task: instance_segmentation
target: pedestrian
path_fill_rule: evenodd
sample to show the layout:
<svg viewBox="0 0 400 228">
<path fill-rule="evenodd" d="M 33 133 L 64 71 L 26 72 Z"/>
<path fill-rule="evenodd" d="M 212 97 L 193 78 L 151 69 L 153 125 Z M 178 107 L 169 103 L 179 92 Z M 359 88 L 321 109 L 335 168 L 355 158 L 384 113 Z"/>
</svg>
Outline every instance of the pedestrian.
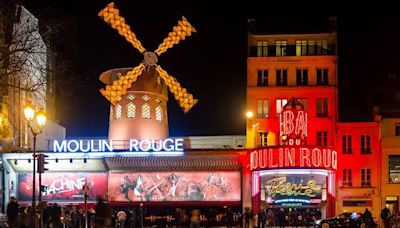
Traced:
<svg viewBox="0 0 400 228">
<path fill-rule="evenodd" d="M 107 203 L 105 202 L 104 202 L 103 198 L 99 196 L 97 200 L 97 203 L 95 207 L 95 211 L 96 215 L 95 220 L 96 228 L 104 228 L 110 226 L 112 222 L 112 213 L 111 209 Z"/>
<path fill-rule="evenodd" d="M 231 208 L 229 207 L 225 215 L 225 220 L 227 227 L 228 228 L 232 228 L 233 224 L 233 213 Z"/>
<path fill-rule="evenodd" d="M 279 228 L 284 228 L 285 224 L 285 222 L 286 216 L 283 208 L 281 208 L 278 213 L 277 216 L 277 217 Z"/>
<path fill-rule="evenodd" d="M 12 228 L 17 226 L 16 222 L 17 222 L 19 206 L 15 197 L 11 197 L 10 201 L 7 206 L 7 211 L 8 227 Z"/>
<path fill-rule="evenodd" d="M 385 228 L 389 228 L 390 226 L 390 211 L 386 206 L 381 212 L 381 216 L 380 214 L 382 221 L 383 219 L 384 226 Z"/>
<path fill-rule="evenodd" d="M 193 209 L 191 213 L 190 224 L 190 228 L 200 228 L 200 211 L 196 209 L 194 211 Z"/>
</svg>

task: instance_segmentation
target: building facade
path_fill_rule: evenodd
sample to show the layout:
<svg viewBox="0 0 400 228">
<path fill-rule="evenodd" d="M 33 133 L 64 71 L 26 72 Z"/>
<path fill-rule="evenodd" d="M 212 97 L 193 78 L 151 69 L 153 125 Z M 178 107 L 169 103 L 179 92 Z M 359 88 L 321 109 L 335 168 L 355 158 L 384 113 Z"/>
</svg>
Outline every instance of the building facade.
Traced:
<svg viewBox="0 0 400 228">
<path fill-rule="evenodd" d="M 380 122 L 339 123 L 338 96 L 338 64 L 336 30 L 325 33 L 311 34 L 273 34 L 249 33 L 248 40 L 247 79 L 247 110 L 254 114 L 248 116 L 246 132 L 247 136 L 247 147 L 252 151 L 250 155 L 252 160 L 257 159 L 258 168 L 252 171 L 253 211 L 257 211 L 265 207 L 284 208 L 288 213 L 297 207 L 309 216 L 309 211 L 320 210 L 323 218 L 348 211 L 364 212 L 366 208 L 372 211 L 374 217 L 378 218 L 382 206 L 380 202 L 381 162 L 376 162 L 381 160 L 380 129 Z M 273 192 L 275 182 L 277 187 L 288 182 L 296 186 L 308 184 L 311 180 L 318 186 L 310 196 L 304 197 L 300 191 L 297 197 L 288 197 L 278 191 Z M 288 143 L 287 137 L 301 127 L 298 115 L 285 112 L 292 98 L 295 98 L 306 114 L 305 128 L 300 142 Z M 337 166 L 319 166 L 318 150 L 327 152 L 321 156 L 328 161 L 337 162 Z M 301 163 L 306 153 L 302 151 L 311 151 L 311 165 L 306 165 Z M 285 161 L 287 155 L 286 150 L 291 151 L 294 159 L 300 159 L 300 163 Z M 279 156 L 276 164 L 271 163 L 273 155 Z M 335 161 L 328 156 L 337 156 Z M 267 177 L 259 174 L 268 173 Z"/>
</svg>

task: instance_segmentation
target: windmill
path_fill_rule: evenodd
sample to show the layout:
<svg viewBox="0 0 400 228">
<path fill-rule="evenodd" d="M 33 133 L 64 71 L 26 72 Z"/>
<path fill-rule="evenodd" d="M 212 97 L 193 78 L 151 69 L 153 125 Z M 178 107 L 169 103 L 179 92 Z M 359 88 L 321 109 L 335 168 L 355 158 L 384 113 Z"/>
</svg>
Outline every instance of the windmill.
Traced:
<svg viewBox="0 0 400 228">
<path fill-rule="evenodd" d="M 125 75 L 120 75 L 104 88 L 100 90 L 101 94 L 115 106 L 122 98 L 142 74 L 146 71 L 154 69 L 158 72 L 159 77 L 163 80 L 172 94 L 173 94 L 179 105 L 186 114 L 199 100 L 193 98 L 193 95 L 187 92 L 174 77 L 170 75 L 157 64 L 158 56 L 165 52 L 170 48 L 177 44 L 187 36 L 189 36 L 196 31 L 184 16 L 163 41 L 154 52 L 148 51 L 143 47 L 141 43 L 137 38 L 135 34 L 131 31 L 130 26 L 125 23 L 125 19 L 120 14 L 114 3 L 110 3 L 105 8 L 100 11 L 98 15 L 138 50 L 144 57 L 143 62 L 131 70 L 127 71 Z"/>
</svg>

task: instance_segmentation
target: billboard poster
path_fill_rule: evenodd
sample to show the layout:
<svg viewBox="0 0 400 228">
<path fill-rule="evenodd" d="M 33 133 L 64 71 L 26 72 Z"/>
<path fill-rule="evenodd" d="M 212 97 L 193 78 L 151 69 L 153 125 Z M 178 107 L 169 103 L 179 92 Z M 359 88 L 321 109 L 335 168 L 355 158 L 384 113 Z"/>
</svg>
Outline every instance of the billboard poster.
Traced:
<svg viewBox="0 0 400 228">
<path fill-rule="evenodd" d="M 326 176 L 322 175 L 314 174 L 310 175 L 300 174 L 288 174 L 290 175 L 282 174 L 271 174 L 269 175 L 265 175 L 261 177 L 261 189 L 262 199 L 271 205 L 298 206 L 302 205 L 317 204 L 321 203 L 326 197 Z"/>
<path fill-rule="evenodd" d="M 128 173 L 110 173 L 108 183 L 109 201 L 118 202 L 168 202 L 195 201 L 199 202 L 220 201 L 241 201 L 241 181 L 240 172 L 233 171 L 199 172 L 192 172 L 150 172 Z"/>
<path fill-rule="evenodd" d="M 89 188 L 88 197 L 88 201 L 96 201 L 97 196 L 106 197 L 107 189 L 107 173 L 44 173 L 42 176 L 42 185 L 47 187 L 46 191 L 42 193 L 42 198 L 44 201 L 59 202 L 83 202 L 84 198 L 84 193 L 82 189 L 86 182 Z M 30 201 L 32 198 L 32 173 L 18 173 L 18 201 Z M 37 182 L 37 191 L 38 193 L 39 186 Z"/>
</svg>

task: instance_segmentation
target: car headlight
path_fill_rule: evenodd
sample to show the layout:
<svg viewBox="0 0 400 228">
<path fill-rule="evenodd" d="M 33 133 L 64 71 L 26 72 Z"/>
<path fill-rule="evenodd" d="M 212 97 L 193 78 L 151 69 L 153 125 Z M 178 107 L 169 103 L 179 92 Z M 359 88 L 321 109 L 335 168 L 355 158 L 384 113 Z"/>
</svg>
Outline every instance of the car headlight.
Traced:
<svg viewBox="0 0 400 228">
<path fill-rule="evenodd" d="M 315 223 L 317 225 L 321 224 L 321 221 L 323 220 L 316 220 Z"/>
</svg>

